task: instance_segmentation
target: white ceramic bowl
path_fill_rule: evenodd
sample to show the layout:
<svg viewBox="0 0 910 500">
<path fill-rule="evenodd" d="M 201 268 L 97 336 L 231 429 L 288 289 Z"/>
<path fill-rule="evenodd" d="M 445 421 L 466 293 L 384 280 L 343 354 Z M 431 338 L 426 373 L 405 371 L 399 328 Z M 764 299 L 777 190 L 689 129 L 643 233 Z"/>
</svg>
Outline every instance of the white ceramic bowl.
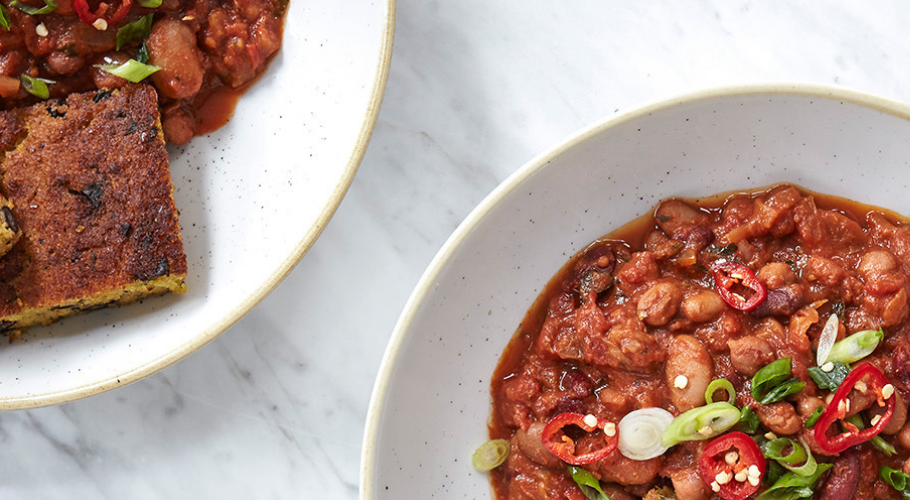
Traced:
<svg viewBox="0 0 910 500">
<path fill-rule="evenodd" d="M 410 299 L 393 334 L 377 379 L 367 421 L 362 462 L 361 499 L 366 500 L 492 498 L 487 475 L 472 470 L 470 457 L 473 449 L 488 439 L 486 425 L 490 411 L 489 381 L 496 363 L 523 316 L 545 284 L 569 257 L 597 238 L 647 212 L 657 201 L 670 196 L 697 196 L 788 181 L 819 192 L 836 194 L 910 214 L 910 107 L 842 89 L 795 85 L 772 85 L 707 91 L 650 105 L 586 129 L 523 167 L 488 196 L 467 218 L 434 259 Z"/>
<path fill-rule="evenodd" d="M 216 337 L 246 313 L 288 273 L 322 231 L 349 186 L 367 146 L 379 110 L 390 62 L 394 22 L 394 0 L 292 0 L 285 24 L 283 48 L 264 75 L 241 100 L 230 123 L 210 136 L 194 138 L 187 147 L 171 149 L 171 169 L 189 268 L 187 293 L 68 319 L 50 327 L 30 330 L 18 342 L 0 347 L 0 409 L 27 408 L 79 399 L 140 379 L 184 357 Z"/>
</svg>

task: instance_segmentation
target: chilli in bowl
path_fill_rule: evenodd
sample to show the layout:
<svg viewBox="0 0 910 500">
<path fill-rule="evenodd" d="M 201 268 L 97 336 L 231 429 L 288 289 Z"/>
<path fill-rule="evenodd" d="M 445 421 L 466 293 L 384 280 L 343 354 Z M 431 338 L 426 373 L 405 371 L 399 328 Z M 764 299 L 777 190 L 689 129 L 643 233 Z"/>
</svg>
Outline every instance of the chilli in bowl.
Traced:
<svg viewBox="0 0 910 500">
<path fill-rule="evenodd" d="M 694 200 L 667 200 L 651 214 L 593 243 L 571 259 L 539 295 L 501 359 L 492 382 L 491 442 L 475 452 L 475 466 L 490 471 L 498 499 L 696 499 L 901 498 L 910 494 L 910 425 L 905 425 L 910 384 L 910 354 L 907 288 L 910 284 L 910 227 L 902 217 L 881 209 L 782 185 L 767 190 Z"/>
</svg>

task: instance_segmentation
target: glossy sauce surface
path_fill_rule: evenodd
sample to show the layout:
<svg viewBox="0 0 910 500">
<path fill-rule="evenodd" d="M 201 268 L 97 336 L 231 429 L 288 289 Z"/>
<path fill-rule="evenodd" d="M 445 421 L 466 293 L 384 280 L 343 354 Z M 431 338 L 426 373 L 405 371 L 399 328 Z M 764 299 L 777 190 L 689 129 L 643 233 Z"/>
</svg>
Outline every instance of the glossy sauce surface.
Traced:
<svg viewBox="0 0 910 500">
<path fill-rule="evenodd" d="M 844 487 L 829 473 L 823 477 L 814 498 L 900 498 L 900 494 L 876 477 L 881 464 L 901 470 L 910 449 L 910 426 L 904 426 L 910 383 L 910 329 L 907 294 L 910 287 L 910 229 L 903 218 L 888 211 L 784 184 L 757 192 L 661 202 L 652 213 L 600 239 L 572 258 L 557 274 L 531 307 L 502 357 L 493 377 L 490 436 L 510 440 L 511 450 L 507 463 L 491 472 L 498 499 L 585 498 L 571 478 L 564 463 L 543 446 L 540 435 L 547 421 L 564 412 L 589 414 L 618 423 L 627 413 L 640 408 L 661 407 L 675 414 L 704 405 L 707 383 L 722 376 L 734 384 L 738 407 L 750 406 L 762 421 L 759 432 L 805 440 L 820 462 L 834 462 L 836 470 L 849 470 L 850 482 Z M 898 410 L 882 437 L 899 449 L 896 457 L 888 458 L 864 443 L 836 456 L 825 456 L 804 423 L 827 396 L 808 376 L 823 324 L 832 313 L 840 319 L 839 339 L 860 330 L 883 328 L 886 337 L 867 360 L 880 369 L 898 390 Z M 673 447 L 663 455 L 646 461 L 630 460 L 616 450 L 604 460 L 581 466 L 593 473 L 613 500 L 642 498 L 662 487 L 672 488 L 679 500 L 718 498 L 698 474 L 697 461 L 707 441 L 690 441 Z M 749 266 L 767 290 L 768 298 L 751 313 L 732 308 L 719 297 L 709 268 L 723 259 Z M 780 402 L 763 406 L 748 394 L 756 370 L 783 356 L 792 358 L 792 373 L 808 384 L 802 391 Z M 682 389 L 673 383 L 682 374 L 688 383 Z"/>
</svg>

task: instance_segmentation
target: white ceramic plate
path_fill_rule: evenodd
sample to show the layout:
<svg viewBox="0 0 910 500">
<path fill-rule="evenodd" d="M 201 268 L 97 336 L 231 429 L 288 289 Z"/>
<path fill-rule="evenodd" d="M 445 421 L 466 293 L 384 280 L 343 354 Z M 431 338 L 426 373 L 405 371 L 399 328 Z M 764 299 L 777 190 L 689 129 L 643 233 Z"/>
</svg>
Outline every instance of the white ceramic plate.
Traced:
<svg viewBox="0 0 910 500">
<path fill-rule="evenodd" d="M 187 147 L 171 149 L 171 169 L 189 268 L 187 293 L 68 319 L 50 327 L 30 330 L 17 342 L 0 348 L 0 409 L 26 408 L 60 403 L 92 395 L 142 378 L 182 358 L 215 338 L 254 306 L 290 271 L 323 230 L 349 185 L 365 152 L 380 106 L 390 62 L 394 22 L 394 0 L 290 0 L 282 50 L 256 85 L 241 99 L 231 123 L 210 136 L 194 138 Z"/>
<path fill-rule="evenodd" d="M 809 86 L 775 85 L 709 91 L 661 102 L 590 127 L 524 166 L 486 198 L 455 232 L 431 264 L 410 299 L 398 323 L 381 366 L 367 420 L 362 463 L 361 494 L 362 500 L 492 498 L 487 475 L 473 471 L 470 458 L 473 449 L 488 439 L 486 424 L 490 410 L 489 380 L 502 351 L 540 290 L 569 257 L 597 238 L 648 211 L 657 201 L 670 196 L 696 196 L 790 181 L 818 192 L 840 195 L 910 214 L 910 107 L 846 90 Z"/>
</svg>

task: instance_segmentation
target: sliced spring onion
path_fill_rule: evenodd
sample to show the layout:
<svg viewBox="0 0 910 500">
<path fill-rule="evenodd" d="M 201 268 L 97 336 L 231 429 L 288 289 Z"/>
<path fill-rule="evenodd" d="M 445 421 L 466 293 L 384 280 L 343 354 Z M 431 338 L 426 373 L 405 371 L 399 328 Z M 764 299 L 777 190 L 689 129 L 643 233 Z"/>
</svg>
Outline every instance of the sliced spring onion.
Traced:
<svg viewBox="0 0 910 500">
<path fill-rule="evenodd" d="M 621 454 L 629 459 L 642 461 L 652 459 L 665 453 L 668 447 L 661 445 L 662 435 L 674 419 L 673 415 L 665 409 L 652 407 L 633 411 L 624 416 L 618 425 L 618 447 Z"/>
<path fill-rule="evenodd" d="M 787 464 L 791 465 L 804 462 L 807 458 L 806 452 L 800 444 L 790 438 L 782 437 L 768 441 L 762 445 L 761 449 L 766 458 L 772 459 L 781 463 L 782 465 Z M 781 453 L 785 451 L 790 451 L 786 455 Z"/>
<path fill-rule="evenodd" d="M 813 428 L 816 423 L 821 416 L 824 410 L 824 405 L 819 405 L 808 418 L 805 423 L 805 428 L 809 429 Z"/>
<path fill-rule="evenodd" d="M 15 8 L 30 15 L 39 15 L 48 14 L 57 10 L 58 4 L 53 0 L 44 0 L 45 6 L 40 8 L 34 7 L 23 3 L 17 0 L 14 0 L 9 3 L 10 6 Z"/>
<path fill-rule="evenodd" d="M 662 434 L 661 445 L 668 448 L 683 441 L 706 440 L 717 436 L 737 424 L 740 418 L 740 411 L 734 406 L 726 402 L 716 402 L 708 405 L 690 410 L 676 417 Z"/>
<path fill-rule="evenodd" d="M 866 330 L 855 333 L 834 344 L 828 357 L 826 362 L 830 362 L 837 361 L 849 364 L 860 360 L 873 353 L 884 336 L 883 330 Z"/>
<path fill-rule="evenodd" d="M 823 366 L 812 367 L 808 368 L 808 373 L 819 388 L 829 390 L 833 392 L 839 387 L 851 370 L 848 364 L 841 362 L 835 362 L 828 361 Z M 830 371 L 826 371 L 829 367 Z"/>
<path fill-rule="evenodd" d="M 880 470 L 879 477 L 886 483 L 903 494 L 904 498 L 910 497 L 910 475 L 883 465 Z"/>
<path fill-rule="evenodd" d="M 8 31 L 10 31 L 11 27 L 11 23 L 8 11 L 6 9 L 1 3 L 0 5 L 0 27 L 2 27 Z"/>
<path fill-rule="evenodd" d="M 151 9 L 158 8 L 162 4 L 162 0 L 138 0 L 139 5 L 145 8 L 153 8 Z"/>
<path fill-rule="evenodd" d="M 751 394 L 755 400 L 759 400 L 763 394 L 775 386 L 785 381 L 790 377 L 791 371 L 791 358 L 787 357 L 773 361 L 756 372 L 752 380 Z"/>
<path fill-rule="evenodd" d="M 758 400 L 761 404 L 771 404 L 780 401 L 793 394 L 800 392 L 807 384 L 796 377 L 791 377 L 791 378 L 773 388 Z"/>
<path fill-rule="evenodd" d="M 806 384 L 796 377 L 790 377 L 791 371 L 791 357 L 777 360 L 760 369 L 753 377 L 751 392 L 754 399 L 763 404 L 769 404 L 780 401 L 792 394 L 800 392 Z"/>
<path fill-rule="evenodd" d="M 736 400 L 736 395 L 735 390 L 732 384 L 728 379 L 720 378 L 712 381 L 708 386 L 705 393 L 706 404 L 710 404 L 714 402 L 713 397 L 715 392 L 721 389 L 725 390 L 728 395 L 728 401 L 730 404 L 734 404 Z"/>
<path fill-rule="evenodd" d="M 504 463 L 509 454 L 510 448 L 509 442 L 504 439 L 494 439 L 485 443 L 476 449 L 472 455 L 472 464 L 475 469 L 482 472 L 489 471 Z"/>
<path fill-rule="evenodd" d="M 885 456 L 890 457 L 894 456 L 897 452 L 896 448 L 891 444 L 884 439 L 880 435 L 876 435 L 870 440 L 870 444 L 875 448 L 884 454 Z"/>
<path fill-rule="evenodd" d="M 130 58 L 127 62 L 120 65 L 95 65 L 99 68 L 114 75 L 125 79 L 133 83 L 137 83 L 154 73 L 162 68 L 155 66 L 142 63 Z"/>
<path fill-rule="evenodd" d="M 592 500 L 611 500 L 609 496 L 604 492 L 598 480 L 588 471 L 576 466 L 569 465 L 568 469 L 574 481 L 579 487 L 587 499 Z"/>
<path fill-rule="evenodd" d="M 755 434 L 757 431 L 760 424 L 760 419 L 749 406 L 745 406 L 742 410 L 739 422 L 736 427 L 741 431 L 747 434 Z"/>
<path fill-rule="evenodd" d="M 804 442 L 797 442 L 788 438 L 778 438 L 764 443 L 761 447 L 764 456 L 769 459 L 774 460 L 787 469 L 800 476 L 809 476 L 815 473 L 817 466 L 817 462 L 808 447 Z M 789 453 L 783 453 L 789 451 Z"/>
<path fill-rule="evenodd" d="M 152 28 L 153 16 L 151 13 L 119 28 L 117 32 L 116 42 L 116 46 L 115 50 L 119 51 L 122 46 L 135 41 L 144 40 L 149 37 Z"/>
<path fill-rule="evenodd" d="M 815 473 L 807 476 L 800 476 L 790 471 L 779 478 L 773 485 L 758 496 L 755 500 L 788 500 L 807 499 L 813 497 L 815 485 L 822 474 L 832 467 L 832 464 L 827 463 L 817 464 Z"/>
<path fill-rule="evenodd" d="M 831 314 L 823 327 L 819 340 L 818 349 L 816 353 L 817 366 L 821 366 L 828 361 L 828 358 L 832 348 L 835 343 L 839 327 L 839 321 L 836 314 Z"/>
<path fill-rule="evenodd" d="M 25 74 L 21 74 L 20 79 L 24 89 L 31 94 L 42 99 L 49 99 L 49 90 L 47 85 L 57 83 L 54 81 L 41 78 L 36 78 Z"/>
</svg>

